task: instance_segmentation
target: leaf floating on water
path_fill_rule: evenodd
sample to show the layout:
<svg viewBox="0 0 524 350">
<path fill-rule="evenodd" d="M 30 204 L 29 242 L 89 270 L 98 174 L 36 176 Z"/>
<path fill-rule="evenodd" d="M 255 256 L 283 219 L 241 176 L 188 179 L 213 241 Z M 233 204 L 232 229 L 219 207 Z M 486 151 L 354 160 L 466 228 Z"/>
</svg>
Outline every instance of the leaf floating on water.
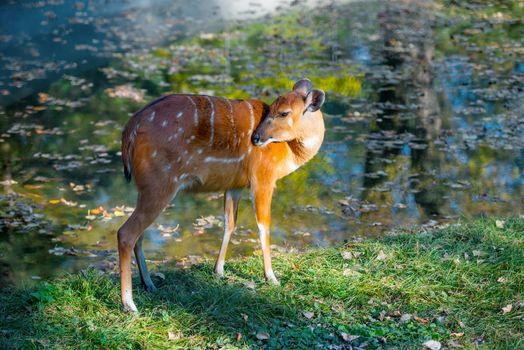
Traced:
<svg viewBox="0 0 524 350">
<path fill-rule="evenodd" d="M 97 215 L 101 214 L 104 210 L 103 207 L 99 207 L 99 208 L 92 209 L 88 212 L 93 215 Z"/>
<path fill-rule="evenodd" d="M 49 200 L 49 203 L 52 204 L 58 204 L 62 201 L 58 199 L 52 199 L 54 200 Z"/>
<path fill-rule="evenodd" d="M 7 180 L 0 181 L 0 185 L 7 186 L 11 186 L 15 184 L 18 184 L 18 182 L 14 180 L 9 179 Z"/>
<path fill-rule="evenodd" d="M 124 212 L 119 210 L 115 210 L 113 213 L 114 216 L 119 217 L 125 216 L 125 213 Z"/>
</svg>

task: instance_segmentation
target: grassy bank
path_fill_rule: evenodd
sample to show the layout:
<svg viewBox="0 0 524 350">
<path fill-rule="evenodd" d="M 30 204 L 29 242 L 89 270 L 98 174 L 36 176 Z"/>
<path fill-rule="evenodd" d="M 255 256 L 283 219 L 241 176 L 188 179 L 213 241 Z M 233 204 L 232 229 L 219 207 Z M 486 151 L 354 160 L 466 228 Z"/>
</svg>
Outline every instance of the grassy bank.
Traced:
<svg viewBox="0 0 524 350">
<path fill-rule="evenodd" d="M 226 266 L 226 280 L 219 280 L 212 275 L 212 262 L 206 262 L 183 271 L 167 266 L 162 266 L 154 279 L 160 291 L 150 294 L 137 290 L 135 300 L 140 311 L 139 316 L 123 314 L 120 310 L 117 276 L 99 275 L 96 271 L 66 276 L 29 290 L 13 289 L 0 289 L 0 348 L 63 348 L 78 349 L 101 348 L 114 349 L 137 348 L 315 348 L 319 346 L 339 345 L 347 349 L 367 343 L 367 348 L 421 348 L 426 340 L 436 340 L 446 347 L 455 345 L 467 348 L 516 349 L 524 347 L 523 321 L 524 311 L 524 219 L 508 219 L 502 224 L 488 219 L 455 226 L 429 233 L 407 234 L 350 244 L 339 248 L 318 249 L 298 254 L 277 254 L 274 260 L 283 287 L 268 286 L 261 277 L 262 263 L 260 256 L 228 262 Z"/>
</svg>

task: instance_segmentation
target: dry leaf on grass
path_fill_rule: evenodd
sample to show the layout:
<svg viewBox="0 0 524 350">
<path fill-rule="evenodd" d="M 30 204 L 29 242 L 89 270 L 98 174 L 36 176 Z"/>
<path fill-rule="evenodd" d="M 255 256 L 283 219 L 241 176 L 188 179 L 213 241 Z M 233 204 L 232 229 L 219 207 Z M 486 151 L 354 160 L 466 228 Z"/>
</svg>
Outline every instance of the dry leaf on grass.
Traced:
<svg viewBox="0 0 524 350">
<path fill-rule="evenodd" d="M 266 332 L 259 332 L 256 334 L 256 338 L 260 340 L 266 340 L 270 338 L 270 335 Z"/>
<path fill-rule="evenodd" d="M 504 307 L 502 307 L 502 313 L 505 314 L 506 314 L 512 311 L 513 307 L 512 304 L 509 304 Z"/>
<path fill-rule="evenodd" d="M 308 319 L 312 319 L 314 316 L 315 315 L 314 312 L 303 312 L 304 317 L 306 317 Z"/>
<path fill-rule="evenodd" d="M 423 343 L 423 345 L 427 348 L 431 350 L 440 350 L 442 346 L 440 342 L 433 340 L 429 340 Z"/>
</svg>

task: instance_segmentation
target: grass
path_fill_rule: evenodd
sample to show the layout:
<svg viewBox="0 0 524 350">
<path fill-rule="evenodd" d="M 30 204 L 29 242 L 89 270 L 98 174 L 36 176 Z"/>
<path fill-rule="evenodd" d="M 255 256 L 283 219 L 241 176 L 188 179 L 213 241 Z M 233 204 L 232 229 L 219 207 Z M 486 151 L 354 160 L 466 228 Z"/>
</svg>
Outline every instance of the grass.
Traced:
<svg viewBox="0 0 524 350">
<path fill-rule="evenodd" d="M 343 247 L 319 249 L 293 254 L 275 254 L 274 265 L 282 283 L 281 287 L 270 286 L 261 279 L 262 263 L 260 256 L 230 261 L 226 266 L 226 280 L 213 277 L 211 260 L 182 271 L 168 265 L 160 268 L 166 279 L 155 277 L 159 291 L 150 295 L 136 288 L 135 299 L 140 312 L 137 316 L 120 312 L 119 290 L 117 276 L 102 275 L 93 270 L 87 272 L 65 276 L 30 289 L 0 289 L 0 348 L 120 349 L 211 348 L 233 349 L 262 348 L 331 348 L 347 349 L 359 347 L 376 348 L 418 349 L 426 340 L 437 340 L 447 347 L 455 345 L 467 348 L 498 349 L 524 349 L 523 319 L 524 315 L 524 220 L 515 218 L 505 220 L 503 228 L 498 228 L 494 220 L 480 220 L 465 224 L 459 224 L 429 233 L 403 234 L 349 244 Z"/>
</svg>

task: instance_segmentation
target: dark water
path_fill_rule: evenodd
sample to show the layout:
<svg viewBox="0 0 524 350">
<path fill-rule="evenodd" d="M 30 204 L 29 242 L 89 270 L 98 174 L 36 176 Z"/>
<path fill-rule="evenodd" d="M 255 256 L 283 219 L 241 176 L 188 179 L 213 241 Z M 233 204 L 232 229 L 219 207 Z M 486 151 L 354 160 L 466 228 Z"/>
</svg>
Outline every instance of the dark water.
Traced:
<svg viewBox="0 0 524 350">
<path fill-rule="evenodd" d="M 0 240 L 0 259 L 4 278 L 26 282 L 33 276 L 46 277 L 92 265 L 106 271 L 115 270 L 116 231 L 134 205 L 136 191 L 123 178 L 119 153 L 121 129 L 133 111 L 165 92 L 204 93 L 239 98 L 258 96 L 269 102 L 282 90 L 291 87 L 293 80 L 307 75 L 328 94 L 324 109 L 327 127 L 326 138 L 320 153 L 311 162 L 280 182 L 273 201 L 271 238 L 276 248 L 285 250 L 338 244 L 346 240 L 379 235 L 392 230 L 429 228 L 462 218 L 523 214 L 524 120 L 524 95 L 523 22 L 502 16 L 470 16 L 466 24 L 433 2 L 353 2 L 343 5 L 317 5 L 314 12 L 298 5 L 274 11 L 271 16 L 234 24 L 223 20 L 214 35 L 207 31 L 147 48 L 139 45 L 126 47 L 121 40 L 115 49 L 106 48 L 109 58 L 102 65 L 85 56 L 87 69 L 74 68 L 40 86 L 24 80 L 29 96 L 8 101 L 0 112 L 0 143 L 4 193 L 15 192 L 39 205 L 43 218 L 30 216 L 21 226 L 3 225 Z M 215 255 L 220 245 L 222 198 L 220 193 L 196 196 L 180 194 L 146 234 L 146 256 L 157 261 L 176 258 L 182 266 Z M 246 189 L 239 213 L 239 228 L 231 243 L 230 255 L 259 254 L 253 211 Z M 14 201 L 3 206 L 2 215 L 9 218 L 18 208 Z M 35 225 L 30 232 L 21 232 L 30 222 Z M 252 12 L 256 13 L 260 5 L 252 3 Z M 480 7 L 474 13 L 484 14 L 487 9 Z M 3 47 L 3 58 L 11 51 Z M 41 224 L 44 219 L 52 221 L 50 225 Z"/>
</svg>

